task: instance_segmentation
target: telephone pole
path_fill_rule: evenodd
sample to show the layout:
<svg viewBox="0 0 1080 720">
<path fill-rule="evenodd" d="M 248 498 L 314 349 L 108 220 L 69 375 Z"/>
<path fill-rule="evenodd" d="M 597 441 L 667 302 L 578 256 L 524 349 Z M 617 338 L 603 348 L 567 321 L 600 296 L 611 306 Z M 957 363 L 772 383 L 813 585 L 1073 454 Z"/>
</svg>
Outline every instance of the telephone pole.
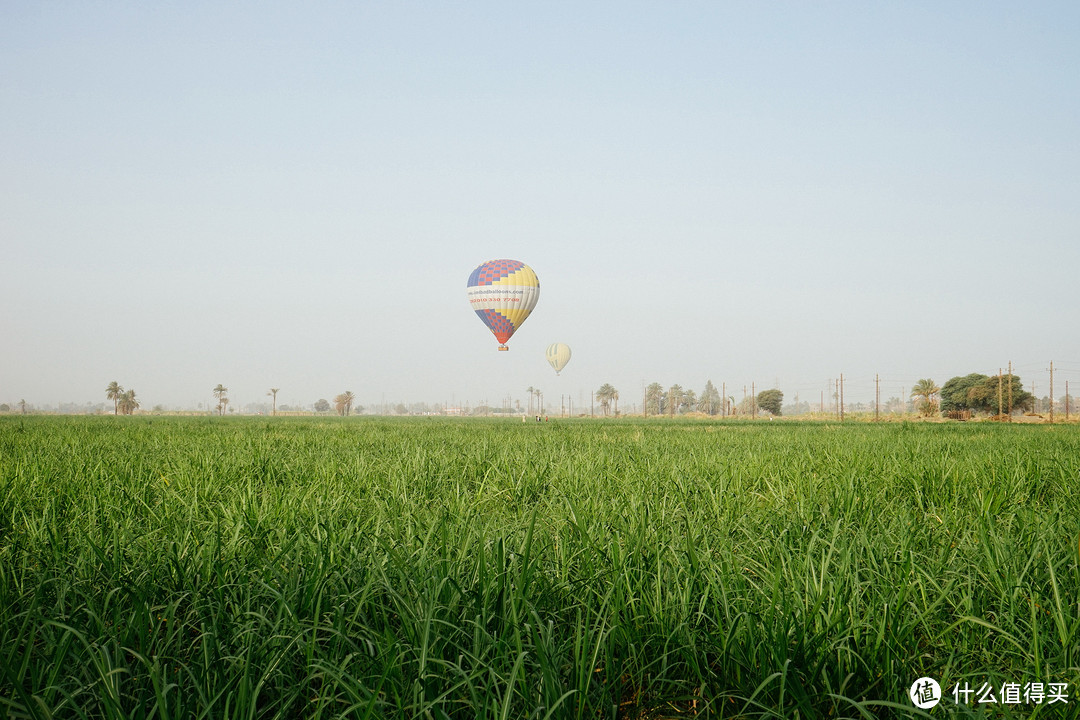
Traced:
<svg viewBox="0 0 1080 720">
<path fill-rule="evenodd" d="M 756 387 L 754 382 L 752 380 L 751 391 L 751 407 L 752 419 L 756 419 L 756 412 L 757 408 L 756 403 Z"/>
<path fill-rule="evenodd" d="M 999 420 L 1003 410 L 1002 401 L 1002 370 L 999 366 L 998 400 L 998 412 Z"/>
<path fill-rule="evenodd" d="M 875 374 L 875 422 L 880 420 L 879 410 L 880 404 L 879 374 Z"/>
<path fill-rule="evenodd" d="M 1012 379 L 1012 365 L 1010 360 L 1008 364 L 1008 411 L 1010 419 L 1011 420 L 1013 409 Z"/>
<path fill-rule="evenodd" d="M 840 420 L 843 421 L 844 419 L 844 382 L 843 375 L 841 372 L 839 380 L 839 390 L 840 406 L 839 404 Z"/>
<path fill-rule="evenodd" d="M 1053 387 L 1053 362 L 1051 361 L 1049 366 L 1050 380 L 1050 394 L 1049 399 L 1050 403 L 1049 410 L 1049 422 L 1054 423 L 1054 400 L 1053 396 L 1054 392 Z"/>
</svg>

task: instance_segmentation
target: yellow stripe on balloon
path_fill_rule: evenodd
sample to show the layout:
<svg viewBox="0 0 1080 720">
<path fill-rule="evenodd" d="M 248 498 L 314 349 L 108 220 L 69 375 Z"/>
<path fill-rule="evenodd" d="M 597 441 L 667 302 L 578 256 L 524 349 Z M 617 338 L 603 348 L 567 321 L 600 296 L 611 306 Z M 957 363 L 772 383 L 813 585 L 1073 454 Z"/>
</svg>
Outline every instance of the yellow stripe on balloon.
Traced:
<svg viewBox="0 0 1080 720">
<path fill-rule="evenodd" d="M 525 309 L 517 309 L 513 310 L 505 309 L 500 309 L 499 312 L 512 322 L 516 328 L 530 315 L 531 310 Z"/>
<path fill-rule="evenodd" d="M 515 285 L 531 287 L 539 287 L 539 282 L 537 277 L 530 267 L 525 266 L 501 279 L 492 282 L 491 285 Z"/>
</svg>

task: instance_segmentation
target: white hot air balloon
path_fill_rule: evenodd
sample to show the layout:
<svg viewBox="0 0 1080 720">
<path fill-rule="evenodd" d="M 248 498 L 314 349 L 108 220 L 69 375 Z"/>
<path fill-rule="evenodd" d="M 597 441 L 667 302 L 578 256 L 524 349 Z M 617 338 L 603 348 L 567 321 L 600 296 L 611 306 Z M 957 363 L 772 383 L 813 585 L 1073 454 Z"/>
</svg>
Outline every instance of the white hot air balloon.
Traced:
<svg viewBox="0 0 1080 720">
<path fill-rule="evenodd" d="M 569 346 L 563 343 L 553 343 L 546 348 L 545 355 L 547 360 L 558 375 L 570 360 L 571 356 L 571 351 Z"/>
</svg>

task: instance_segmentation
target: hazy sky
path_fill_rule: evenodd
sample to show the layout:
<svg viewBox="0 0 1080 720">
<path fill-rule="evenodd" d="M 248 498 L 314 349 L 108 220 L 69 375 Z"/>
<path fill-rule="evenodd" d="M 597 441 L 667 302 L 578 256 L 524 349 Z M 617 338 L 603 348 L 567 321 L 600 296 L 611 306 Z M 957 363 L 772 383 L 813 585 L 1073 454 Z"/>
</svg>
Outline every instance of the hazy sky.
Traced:
<svg viewBox="0 0 1080 720">
<path fill-rule="evenodd" d="M 546 2 L 217 3 L 2 3 L 0 9 L 0 402 L 102 401 L 109 380 L 136 389 L 144 405 L 195 406 L 223 382 L 236 405 L 261 400 L 269 387 L 280 387 L 279 403 L 307 403 L 351 389 L 361 402 L 524 400 L 526 386 L 581 399 L 605 381 L 619 388 L 625 405 L 640 401 L 642 381 L 700 389 L 708 378 L 738 397 L 751 381 L 816 403 L 829 380 L 844 372 L 847 399 L 871 399 L 878 372 L 884 397 L 906 392 L 917 378 L 995 372 L 1010 360 L 1045 394 L 1049 360 L 1061 371 L 1054 383 L 1080 378 L 1080 4 L 1073 2 L 738 3 L 708 2 Z M 495 257 L 524 260 L 541 278 L 541 299 L 504 354 L 465 300 L 466 281 L 474 266 Z M 544 361 L 543 348 L 557 340 L 571 345 L 574 357 L 558 379 Z"/>
</svg>

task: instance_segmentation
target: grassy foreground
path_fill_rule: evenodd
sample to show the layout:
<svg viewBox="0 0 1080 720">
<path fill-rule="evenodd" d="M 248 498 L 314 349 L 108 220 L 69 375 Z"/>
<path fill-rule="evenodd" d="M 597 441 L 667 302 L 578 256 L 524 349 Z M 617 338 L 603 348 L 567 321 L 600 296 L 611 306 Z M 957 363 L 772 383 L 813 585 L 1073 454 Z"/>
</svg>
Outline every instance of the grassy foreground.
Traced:
<svg viewBox="0 0 1080 720">
<path fill-rule="evenodd" d="M 1080 703 L 1080 428 L 978 424 L 854 424 L 643 421 L 557 421 L 545 424 L 459 419 L 32 418 L 0 418 L 0 716 L 43 718 L 601 718 L 1070 717 Z M 1068 683 L 1068 704 L 953 704 L 950 690 L 961 683 Z M 936 677 L 947 699 L 926 714 L 914 709 L 906 694 L 914 679 Z"/>
</svg>

